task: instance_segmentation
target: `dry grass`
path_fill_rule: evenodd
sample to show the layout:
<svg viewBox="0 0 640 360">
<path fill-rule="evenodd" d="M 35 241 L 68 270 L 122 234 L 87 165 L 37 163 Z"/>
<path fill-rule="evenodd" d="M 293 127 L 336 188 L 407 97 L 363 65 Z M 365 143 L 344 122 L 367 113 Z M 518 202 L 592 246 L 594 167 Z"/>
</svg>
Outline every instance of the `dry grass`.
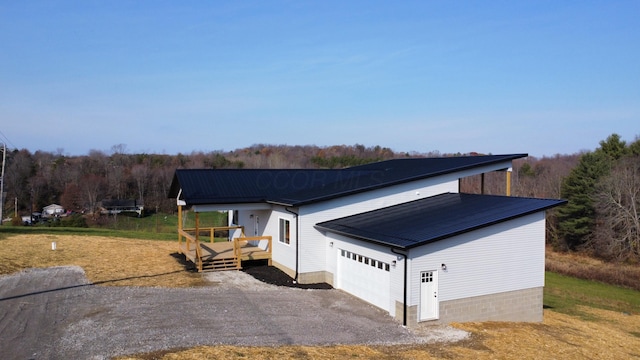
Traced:
<svg viewBox="0 0 640 360">
<path fill-rule="evenodd" d="M 640 358 L 640 315 L 628 315 L 615 312 L 584 307 L 580 310 L 591 315 L 589 321 L 545 309 L 544 323 L 507 323 L 493 322 L 453 324 L 459 328 L 471 332 L 471 339 L 452 344 L 440 344 L 397 346 L 315 346 L 244 347 L 230 346 L 200 347 L 188 349 L 158 352 L 119 359 L 171 359 L 180 360 L 214 358 L 235 359 L 458 359 L 542 359 L 546 358 L 569 359 L 619 359 Z M 17 235 L 0 240 L 0 274 L 6 274 L 32 267 L 45 267 L 63 265 L 78 265 L 84 268 L 88 278 L 93 282 L 104 285 L 119 285 L 177 287 L 199 286 L 205 284 L 201 276 L 184 270 L 184 265 L 174 256 L 177 244 L 172 242 L 124 239 L 118 238 L 45 235 Z M 54 240 L 57 244 L 57 250 L 51 251 L 51 244 Z"/>
<path fill-rule="evenodd" d="M 89 280 L 94 283 L 103 285 L 124 286 L 186 287 L 205 285 L 201 274 L 185 271 L 185 267 L 176 255 L 177 242 L 160 241 L 88 236 L 34 235 L 16 235 L 0 241 L 0 274 L 7 274 L 27 268 L 40 268 L 64 265 L 77 265 L 83 268 Z M 52 242 L 56 242 L 56 250 L 52 251 Z"/>
<path fill-rule="evenodd" d="M 577 253 L 566 253 L 554 252 L 547 248 L 546 263 L 546 270 L 565 275 L 583 279 L 597 281 L 629 288 L 640 291 L 640 267 L 636 265 L 613 263 L 609 263 Z"/>
</svg>

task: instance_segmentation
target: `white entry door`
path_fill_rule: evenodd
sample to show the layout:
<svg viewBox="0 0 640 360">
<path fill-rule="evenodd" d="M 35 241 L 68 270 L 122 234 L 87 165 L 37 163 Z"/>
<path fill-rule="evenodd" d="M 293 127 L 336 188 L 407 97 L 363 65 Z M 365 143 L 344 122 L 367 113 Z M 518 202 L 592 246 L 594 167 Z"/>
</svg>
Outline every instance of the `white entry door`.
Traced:
<svg viewBox="0 0 640 360">
<path fill-rule="evenodd" d="M 437 277 L 438 273 L 435 269 L 432 271 L 427 271 L 421 272 L 421 286 L 420 284 L 421 293 L 420 320 L 433 320 L 438 319 L 439 315 L 438 294 L 438 281 Z"/>
</svg>

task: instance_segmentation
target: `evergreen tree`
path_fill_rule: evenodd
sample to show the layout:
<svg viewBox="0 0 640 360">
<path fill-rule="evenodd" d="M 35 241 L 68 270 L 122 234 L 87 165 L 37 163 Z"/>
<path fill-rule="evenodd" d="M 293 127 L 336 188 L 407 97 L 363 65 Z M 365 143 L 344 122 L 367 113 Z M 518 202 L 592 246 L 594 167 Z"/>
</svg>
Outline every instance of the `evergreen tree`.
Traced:
<svg viewBox="0 0 640 360">
<path fill-rule="evenodd" d="M 613 161 L 618 160 L 622 157 L 627 154 L 629 149 L 626 146 L 626 142 L 621 140 L 620 136 L 615 133 L 609 136 L 608 136 L 606 140 L 600 142 L 600 148 L 596 149 L 596 152 L 600 152 L 609 157 L 609 159 Z"/>
<path fill-rule="evenodd" d="M 634 155 L 640 155 L 640 138 L 638 137 L 636 137 L 636 138 L 633 143 L 632 143 L 628 146 L 628 150 L 629 154 Z"/>
<path fill-rule="evenodd" d="M 595 193 L 597 183 L 599 178 L 607 173 L 608 164 L 607 157 L 603 152 L 591 152 L 583 154 L 578 164 L 564 180 L 561 187 L 561 197 L 568 200 L 568 204 L 558 209 L 559 231 L 560 235 L 564 238 L 566 244 L 570 249 L 574 249 L 585 243 L 587 237 L 592 231 L 595 224 L 595 213 L 593 197 Z"/>
<path fill-rule="evenodd" d="M 566 205 L 558 209 L 559 231 L 569 249 L 574 249 L 584 244 L 594 230 L 596 214 L 595 207 L 595 200 L 598 184 L 601 178 L 609 174 L 612 165 L 630 151 L 618 134 L 614 133 L 599 143 L 600 147 L 594 151 L 583 154 L 578 164 L 564 180 L 561 187 L 561 196 L 570 202 Z"/>
</svg>

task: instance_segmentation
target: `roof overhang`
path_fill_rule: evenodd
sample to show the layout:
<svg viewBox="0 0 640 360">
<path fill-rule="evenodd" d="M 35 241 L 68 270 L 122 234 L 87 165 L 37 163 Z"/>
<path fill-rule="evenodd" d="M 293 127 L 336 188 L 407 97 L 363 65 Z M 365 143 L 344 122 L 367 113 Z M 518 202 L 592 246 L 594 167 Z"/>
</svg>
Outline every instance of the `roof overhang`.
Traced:
<svg viewBox="0 0 640 360">
<path fill-rule="evenodd" d="M 243 203 L 239 204 L 204 204 L 192 205 L 190 209 L 195 212 L 207 212 L 220 211 L 237 210 L 241 211 L 246 210 L 269 210 L 273 207 L 269 204 L 265 203 Z"/>
</svg>

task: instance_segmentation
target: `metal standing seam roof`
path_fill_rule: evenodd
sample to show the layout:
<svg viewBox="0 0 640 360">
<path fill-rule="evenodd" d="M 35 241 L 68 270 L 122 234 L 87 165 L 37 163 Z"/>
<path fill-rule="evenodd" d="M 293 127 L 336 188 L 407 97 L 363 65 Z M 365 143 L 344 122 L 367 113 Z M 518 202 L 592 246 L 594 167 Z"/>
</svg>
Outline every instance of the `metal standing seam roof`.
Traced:
<svg viewBox="0 0 640 360">
<path fill-rule="evenodd" d="M 402 249 L 409 249 L 495 224 L 565 204 L 566 200 L 541 199 L 456 193 L 446 193 L 431 197 L 316 224 L 318 229 L 344 235 L 362 240 Z"/>
<path fill-rule="evenodd" d="M 180 191 L 181 198 L 187 205 L 204 204 L 227 204 L 257 202 L 268 202 L 296 206 L 407 182 L 502 162 L 528 156 L 525 154 L 504 155 L 395 159 L 342 169 L 180 169 L 176 170 L 169 192 L 169 198 L 177 198 Z"/>
</svg>

